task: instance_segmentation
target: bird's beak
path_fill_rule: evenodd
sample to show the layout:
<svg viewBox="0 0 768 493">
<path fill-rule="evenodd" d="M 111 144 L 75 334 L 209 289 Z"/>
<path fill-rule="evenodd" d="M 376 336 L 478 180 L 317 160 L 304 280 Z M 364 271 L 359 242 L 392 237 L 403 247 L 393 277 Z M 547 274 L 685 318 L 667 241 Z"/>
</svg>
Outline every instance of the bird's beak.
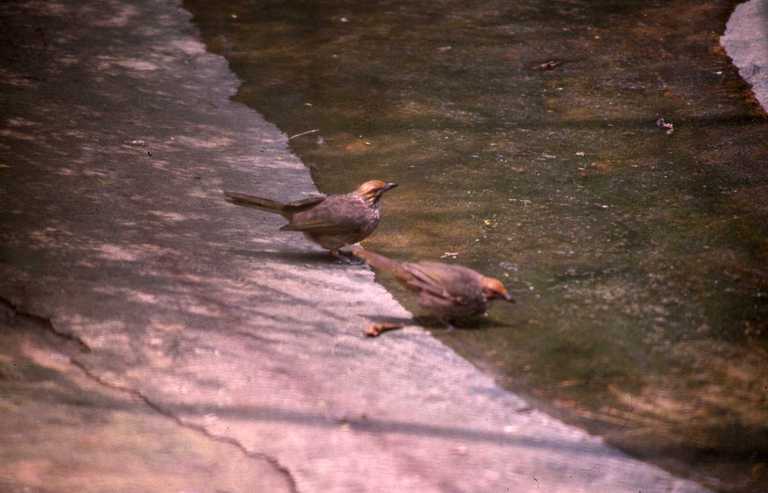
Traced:
<svg viewBox="0 0 768 493">
<path fill-rule="evenodd" d="M 498 294 L 505 300 L 510 303 L 516 303 L 516 301 L 506 290 L 499 293 Z"/>
<path fill-rule="evenodd" d="M 382 187 L 382 191 L 387 191 L 391 189 L 395 188 L 399 185 L 397 183 L 393 182 L 387 182 L 383 188 Z"/>
</svg>

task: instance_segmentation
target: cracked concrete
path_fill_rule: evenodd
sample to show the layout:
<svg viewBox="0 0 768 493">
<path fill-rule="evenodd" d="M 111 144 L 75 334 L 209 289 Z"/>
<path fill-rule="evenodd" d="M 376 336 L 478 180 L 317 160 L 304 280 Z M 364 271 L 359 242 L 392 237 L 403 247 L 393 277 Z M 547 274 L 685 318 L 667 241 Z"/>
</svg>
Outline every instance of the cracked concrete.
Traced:
<svg viewBox="0 0 768 493">
<path fill-rule="evenodd" d="M 235 447 L 244 455 L 255 460 L 263 470 L 265 463 L 284 476 L 285 482 L 273 481 L 269 488 L 297 492 L 295 481 L 288 470 L 273 457 L 249 451 L 235 439 L 229 437 L 212 435 L 206 428 L 182 422 L 178 416 L 156 404 L 136 389 L 118 386 L 104 381 L 77 359 L 77 354 L 91 353 L 91 349 L 79 337 L 57 330 L 48 319 L 34 314 L 21 312 L 7 300 L 0 298 L 0 312 L 4 316 L 0 320 L 0 337 L 4 337 L 1 346 L 7 350 L 7 358 L 3 359 L 4 367 L 12 369 L 12 378 L 7 378 L 9 374 L 7 371 L 0 376 L 0 380 L 25 380 L 14 370 L 20 366 L 39 365 L 52 372 L 58 379 L 68 375 L 73 381 L 84 375 L 95 383 L 119 393 L 128 394 L 134 399 L 144 403 L 148 409 L 168 418 L 181 427 L 200 433 L 208 439 Z M 210 487 L 209 477 L 199 481 L 198 489 Z M 84 392 L 82 399 L 86 401 L 94 399 L 90 392 Z M 261 478 L 255 484 L 261 488 L 265 487 L 265 481 Z M 252 475 L 253 471 L 241 470 L 238 475 Z M 20 362 L 16 360 L 20 357 L 31 357 L 31 360 Z M 22 347 L 20 351 L 8 350 L 15 345 Z M 175 457 L 182 463 L 190 459 L 185 457 Z M 165 460 L 172 458 L 173 454 L 165 454 Z M 42 332 L 48 332 L 54 338 L 46 337 Z M 83 375 L 74 375 L 79 368 Z M 59 363 L 68 360 L 69 365 L 63 365 Z M 79 485 L 79 491 L 88 491 Z M 216 455 L 214 459 L 219 460 L 221 455 Z M 110 419 L 105 416 L 101 416 L 102 420 Z M 118 442 L 120 437 L 111 437 Z M 164 434 L 174 436 L 174 432 Z M 50 364 L 56 360 L 59 364 Z M 145 473 L 145 478 L 152 475 Z M 115 400 L 115 393 L 111 397 Z M 122 399 L 124 406 L 126 399 Z"/>
<path fill-rule="evenodd" d="M 160 415 L 169 418 L 181 427 L 200 433 L 209 439 L 218 442 L 231 445 L 236 448 L 244 455 L 258 461 L 263 461 L 272 466 L 273 470 L 277 471 L 283 475 L 291 492 L 298 492 L 295 480 L 288 469 L 275 458 L 262 453 L 251 452 L 235 439 L 227 436 L 220 436 L 213 434 L 204 427 L 182 421 L 177 415 L 154 402 L 146 396 L 136 389 L 119 386 L 105 381 L 98 377 L 84 365 L 75 359 L 70 358 L 70 362 L 79 369 L 87 376 L 102 386 L 124 393 L 130 394 L 141 401 L 148 407 Z M 259 487 L 264 487 L 260 483 Z"/>
<path fill-rule="evenodd" d="M 5 311 L 26 313 L 91 348 L 62 361 L 55 343 L 38 350 L 23 344 L 30 331 L 18 325 L 24 317 L 10 317 L 2 336 L 21 339 L 5 357 L 30 365 L 31 372 L 1 380 L 0 420 L 8 429 L 0 485 L 23 491 L 182 491 L 421 492 L 657 492 L 701 492 L 702 487 L 621 454 L 596 438 L 532 409 L 416 326 L 372 341 L 360 335 L 368 317 L 409 318 L 366 268 L 337 265 L 297 235 L 278 233 L 279 218 L 226 204 L 220 191 L 233 188 L 287 200 L 315 190 L 306 167 L 287 150 L 286 137 L 247 107 L 229 101 L 238 85 L 223 59 L 206 52 L 178 1 L 32 0 L 1 4 L 0 82 L 3 111 L 0 135 L 0 295 L 10 302 Z"/>
<path fill-rule="evenodd" d="M 56 336 L 67 341 L 72 342 L 77 345 L 81 352 L 88 353 L 92 351 L 83 340 L 71 333 L 63 332 L 54 327 L 50 320 L 35 314 L 22 312 L 9 301 L 0 296 L 0 312 L 2 315 L 0 321 L 8 322 L 16 320 L 17 318 L 24 319 L 35 324 L 39 327 L 50 332 Z"/>
<path fill-rule="evenodd" d="M 78 341 L 64 337 L 38 317 L 17 313 L 0 321 L 0 430 L 4 444 L 0 451 L 0 491 L 7 493 L 79 492 L 88 493 L 115 492 L 136 493 L 152 491 L 264 491 L 295 492 L 290 478 L 275 474 L 275 465 L 269 459 L 248 454 L 234 443 L 208 436 L 200 431 L 179 426 L 173 416 L 161 413 L 133 390 L 107 388 L 77 363 L 77 357 L 84 352 Z"/>
</svg>

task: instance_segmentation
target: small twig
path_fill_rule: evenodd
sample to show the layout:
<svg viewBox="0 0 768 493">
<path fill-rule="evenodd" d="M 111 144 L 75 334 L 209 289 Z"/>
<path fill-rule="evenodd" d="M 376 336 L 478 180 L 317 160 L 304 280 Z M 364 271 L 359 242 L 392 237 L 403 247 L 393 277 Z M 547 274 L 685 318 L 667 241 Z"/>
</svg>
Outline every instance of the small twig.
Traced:
<svg viewBox="0 0 768 493">
<path fill-rule="evenodd" d="M 319 129 L 313 129 L 311 130 L 306 131 L 290 136 L 288 139 L 288 141 L 298 137 L 314 133 L 319 132 Z"/>
</svg>

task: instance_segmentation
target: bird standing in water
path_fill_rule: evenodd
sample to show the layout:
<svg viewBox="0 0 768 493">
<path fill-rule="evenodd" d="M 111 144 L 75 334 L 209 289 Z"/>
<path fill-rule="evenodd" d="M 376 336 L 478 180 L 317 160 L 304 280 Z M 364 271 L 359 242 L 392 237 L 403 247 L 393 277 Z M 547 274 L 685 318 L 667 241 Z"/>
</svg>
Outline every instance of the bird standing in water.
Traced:
<svg viewBox="0 0 768 493">
<path fill-rule="evenodd" d="M 481 315 L 486 312 L 492 300 L 499 299 L 515 302 L 499 279 L 488 277 L 466 267 L 438 262 L 425 261 L 401 263 L 371 251 L 356 246 L 352 248 L 353 254 L 363 259 L 375 269 L 390 272 L 403 286 L 419 294 L 418 302 L 420 306 L 452 329 L 451 320 Z M 368 335 L 378 335 L 380 331 L 369 330 Z M 384 326 L 383 330 L 390 330 L 396 326 Z"/>
<path fill-rule="evenodd" d="M 371 180 L 362 184 L 353 192 L 341 195 L 315 196 L 287 203 L 236 192 L 224 192 L 229 201 L 238 205 L 247 206 L 282 215 L 289 223 L 279 229 L 287 231 L 300 231 L 310 240 L 330 251 L 333 256 L 349 263 L 349 259 L 341 255 L 340 251 L 342 247 L 356 243 L 368 237 L 376 228 L 380 221 L 381 211 L 380 199 L 385 192 L 397 186 L 395 183 L 378 180 Z"/>
</svg>

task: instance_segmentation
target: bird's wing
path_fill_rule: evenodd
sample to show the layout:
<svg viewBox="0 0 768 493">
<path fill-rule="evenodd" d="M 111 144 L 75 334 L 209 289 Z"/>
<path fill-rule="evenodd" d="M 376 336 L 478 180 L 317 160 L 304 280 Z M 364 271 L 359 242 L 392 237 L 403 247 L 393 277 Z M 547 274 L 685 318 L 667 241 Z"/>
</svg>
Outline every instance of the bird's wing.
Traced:
<svg viewBox="0 0 768 493">
<path fill-rule="evenodd" d="M 461 293 L 457 292 L 456 287 L 460 288 L 466 285 L 465 273 L 459 268 L 450 265 L 437 262 L 420 262 L 416 263 L 409 263 L 403 264 L 404 268 L 413 276 L 405 282 L 409 285 L 409 287 L 418 291 L 429 293 L 433 297 L 452 301 L 458 303 L 465 303 L 465 298 Z"/>
<path fill-rule="evenodd" d="M 432 310 L 446 310 L 451 311 L 456 309 L 456 308 L 467 304 L 462 299 L 458 299 L 441 296 L 437 296 L 433 293 L 426 291 L 419 291 L 419 303 L 421 306 L 428 307 Z"/>
<path fill-rule="evenodd" d="M 290 223 L 280 229 L 294 231 L 299 231 L 323 235 L 344 234 L 361 230 L 367 222 L 366 211 L 360 204 L 349 203 L 343 200 L 327 198 L 316 205 L 293 215 Z"/>
<path fill-rule="evenodd" d="M 301 199 L 297 200 L 287 203 L 284 207 L 286 211 L 291 213 L 295 213 L 299 212 L 303 210 L 309 209 L 325 201 L 327 197 L 319 195 L 314 195 Z"/>
</svg>

